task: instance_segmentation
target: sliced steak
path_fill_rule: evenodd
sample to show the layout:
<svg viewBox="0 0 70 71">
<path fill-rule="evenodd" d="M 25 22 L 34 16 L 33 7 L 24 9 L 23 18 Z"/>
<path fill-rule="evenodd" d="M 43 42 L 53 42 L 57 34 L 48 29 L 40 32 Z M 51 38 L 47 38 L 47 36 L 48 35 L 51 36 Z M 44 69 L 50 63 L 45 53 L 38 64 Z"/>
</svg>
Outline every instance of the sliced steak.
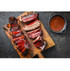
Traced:
<svg viewBox="0 0 70 71">
<path fill-rule="evenodd" d="M 28 35 L 39 31 L 40 30 L 42 29 L 38 28 L 37 29 L 27 32 Z"/>
<path fill-rule="evenodd" d="M 40 27 L 40 22 L 41 21 L 38 20 L 34 21 L 28 25 L 25 25 L 23 28 L 23 30 L 28 31 L 33 30 L 39 27 Z"/>
<path fill-rule="evenodd" d="M 41 41 L 43 41 L 43 37 L 42 36 L 38 36 L 37 38 L 33 40 L 33 44 L 34 43 L 40 40 Z"/>
<path fill-rule="evenodd" d="M 38 13 L 33 13 L 25 16 L 21 16 L 22 23 L 23 22 L 25 23 L 33 20 L 36 20 L 38 16 Z"/>
<path fill-rule="evenodd" d="M 30 39 L 31 38 L 33 39 L 41 35 L 42 33 L 42 31 L 40 30 L 37 32 L 35 32 L 28 35 Z"/>
</svg>

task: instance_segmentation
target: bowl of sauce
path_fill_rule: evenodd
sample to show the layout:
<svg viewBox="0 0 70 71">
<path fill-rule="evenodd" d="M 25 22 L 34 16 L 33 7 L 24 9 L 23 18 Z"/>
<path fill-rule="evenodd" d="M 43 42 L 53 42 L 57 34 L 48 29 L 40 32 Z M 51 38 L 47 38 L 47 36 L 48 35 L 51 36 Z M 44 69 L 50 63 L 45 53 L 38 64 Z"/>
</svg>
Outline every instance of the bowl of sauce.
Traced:
<svg viewBox="0 0 70 71">
<path fill-rule="evenodd" d="M 49 22 L 49 26 L 50 30 L 56 33 L 61 33 L 66 30 L 67 25 L 67 21 L 66 21 L 65 17 L 64 17 L 61 15 L 53 15 L 52 17 L 51 15 Z"/>
</svg>

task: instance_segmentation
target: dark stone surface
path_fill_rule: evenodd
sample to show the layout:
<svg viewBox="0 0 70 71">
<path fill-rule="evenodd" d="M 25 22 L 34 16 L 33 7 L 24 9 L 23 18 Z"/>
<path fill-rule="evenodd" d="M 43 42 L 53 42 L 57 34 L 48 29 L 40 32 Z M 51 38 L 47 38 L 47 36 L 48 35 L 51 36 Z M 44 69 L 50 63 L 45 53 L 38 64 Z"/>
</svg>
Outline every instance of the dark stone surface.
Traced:
<svg viewBox="0 0 70 71">
<path fill-rule="evenodd" d="M 69 22 L 70 18 L 70 13 L 68 12 L 69 13 L 61 12 L 60 11 L 61 14 L 65 16 L 67 20 L 68 24 L 66 32 L 63 34 L 56 34 L 52 32 L 48 29 L 48 23 L 49 17 L 53 14 L 55 14 L 55 12 L 43 12 L 39 12 L 39 18 L 42 22 L 44 26 L 48 32 L 50 36 L 51 36 L 55 43 L 56 44 L 55 47 L 53 47 L 49 49 L 43 51 L 42 54 L 47 58 L 69 58 L 70 56 L 70 45 L 69 47 L 70 41 L 70 20 Z M 4 31 L 2 27 L 4 27 L 2 26 L 8 23 L 8 18 L 11 16 L 17 17 L 19 15 L 23 13 L 24 12 L 0 12 L 0 58 L 19 58 L 19 56 L 16 51 L 13 47 L 10 41 Z M 56 12 L 57 13 L 59 13 L 60 12 Z M 36 55 L 35 58 L 37 57 Z"/>
</svg>

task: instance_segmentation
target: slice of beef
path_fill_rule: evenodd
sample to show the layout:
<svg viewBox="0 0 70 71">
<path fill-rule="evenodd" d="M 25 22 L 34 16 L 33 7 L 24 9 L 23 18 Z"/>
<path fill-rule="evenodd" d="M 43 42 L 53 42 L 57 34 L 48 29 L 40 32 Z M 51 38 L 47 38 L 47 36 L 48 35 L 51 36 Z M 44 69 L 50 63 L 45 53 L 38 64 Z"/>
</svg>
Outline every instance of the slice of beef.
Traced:
<svg viewBox="0 0 70 71">
<path fill-rule="evenodd" d="M 30 14 L 25 16 L 21 16 L 22 23 L 23 22 L 25 23 L 33 20 L 36 20 L 38 16 L 38 13 L 32 13 Z"/>
<path fill-rule="evenodd" d="M 40 30 L 42 29 L 38 28 L 37 29 L 27 32 L 28 35 L 39 31 Z"/>
<path fill-rule="evenodd" d="M 28 31 L 33 30 L 39 27 L 40 27 L 40 22 L 41 21 L 38 20 L 34 21 L 28 25 L 25 25 L 23 28 L 23 30 Z"/>
<path fill-rule="evenodd" d="M 42 33 L 42 31 L 40 29 L 39 31 L 32 33 L 27 36 L 32 39 L 33 39 L 41 35 Z"/>
<path fill-rule="evenodd" d="M 43 41 L 43 37 L 41 36 L 39 36 L 33 40 L 33 44 L 34 43 L 40 40 L 41 41 Z"/>
</svg>

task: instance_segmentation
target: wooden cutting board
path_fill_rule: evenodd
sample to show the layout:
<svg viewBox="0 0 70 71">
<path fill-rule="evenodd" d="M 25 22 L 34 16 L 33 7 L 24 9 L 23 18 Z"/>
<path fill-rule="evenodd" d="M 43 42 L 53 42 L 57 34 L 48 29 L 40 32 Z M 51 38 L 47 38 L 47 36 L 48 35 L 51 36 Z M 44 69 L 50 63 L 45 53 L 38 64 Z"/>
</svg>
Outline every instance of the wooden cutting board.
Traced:
<svg viewBox="0 0 70 71">
<path fill-rule="evenodd" d="M 44 27 L 41 21 L 41 29 L 43 32 L 43 38 L 46 42 L 47 40 L 47 46 L 44 48 L 47 49 L 51 47 L 56 45 L 55 44 L 54 42 Z M 32 55 L 24 56 L 23 56 L 21 52 L 16 48 L 16 44 L 12 41 L 12 37 L 8 32 L 6 29 L 10 30 L 7 28 L 7 24 L 2 27 L 5 29 L 6 36 L 7 35 L 15 49 L 21 58 L 31 58 L 31 56 Z M 41 53 L 42 50 L 37 48 L 33 48 L 32 44 L 31 46 L 33 51 L 31 52 L 33 52 L 33 56 L 32 57 L 34 57 L 37 53 L 39 57 L 42 58 L 43 58 L 43 55 Z M 16 18 L 20 19 L 20 17 L 26 15 L 30 13 L 31 12 L 26 12 L 24 13 L 23 13 L 19 16 Z M 20 23 L 22 22 L 20 22 L 18 23 L 22 26 Z M 24 30 L 23 33 L 26 33 Z M 29 41 L 32 41 L 29 39 L 28 37 Z M 30 44 L 31 44 L 31 43 L 30 42 Z"/>
</svg>

